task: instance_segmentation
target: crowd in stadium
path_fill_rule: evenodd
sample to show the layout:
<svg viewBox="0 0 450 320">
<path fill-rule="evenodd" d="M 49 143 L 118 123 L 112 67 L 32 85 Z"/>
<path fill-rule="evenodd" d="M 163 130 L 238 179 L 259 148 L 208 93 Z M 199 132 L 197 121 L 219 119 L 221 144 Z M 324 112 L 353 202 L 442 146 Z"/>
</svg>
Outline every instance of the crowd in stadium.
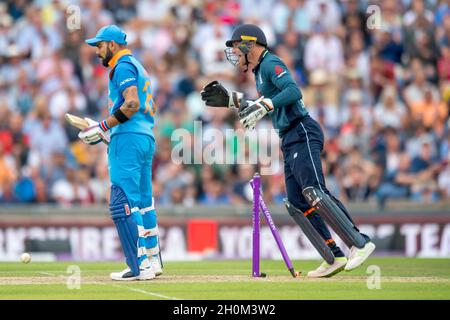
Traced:
<svg viewBox="0 0 450 320">
<path fill-rule="evenodd" d="M 157 205 L 240 204 L 250 201 L 248 181 L 258 169 L 256 165 L 217 164 L 213 165 L 172 162 L 172 134 L 177 127 L 192 131 L 194 120 L 201 120 L 204 126 L 224 130 L 240 127 L 234 111 L 205 108 L 199 92 L 210 80 L 220 80 L 227 88 L 245 92 L 247 98 L 257 98 L 252 72 L 241 73 L 225 60 L 223 49 L 234 27 L 243 22 L 257 24 L 265 31 L 270 49 L 284 60 L 301 88 L 304 101 L 311 115 L 321 123 L 326 139 L 323 155 L 323 166 L 330 192 L 349 201 L 377 201 L 381 206 L 393 198 L 428 203 L 450 199 L 450 145 L 449 122 L 450 76 L 450 1 L 398 0 L 367 1 L 347 0 L 170 0 L 15 0 L 0 2 L 0 203 L 56 203 L 67 206 L 107 202 L 109 189 L 106 145 L 87 146 L 78 140 L 78 131 L 63 121 L 66 112 L 102 120 L 108 113 L 108 70 L 102 66 L 93 48 L 85 44 L 84 40 L 93 36 L 100 27 L 114 23 L 124 28 L 131 51 L 151 74 L 153 97 L 157 105 L 156 128 L 157 151 L 153 163 L 153 190 Z M 266 202 L 281 203 L 285 192 L 281 168 L 275 173 L 264 177 Z M 270 127 L 270 118 L 259 123 L 259 127 Z M 239 145 L 234 153 L 244 152 Z"/>
</svg>

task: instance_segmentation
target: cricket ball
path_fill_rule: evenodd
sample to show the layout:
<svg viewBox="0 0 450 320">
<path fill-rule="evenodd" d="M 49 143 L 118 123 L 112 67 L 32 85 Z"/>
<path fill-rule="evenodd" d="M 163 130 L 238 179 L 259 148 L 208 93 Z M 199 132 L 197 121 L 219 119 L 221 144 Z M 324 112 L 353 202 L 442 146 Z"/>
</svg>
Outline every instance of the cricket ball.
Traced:
<svg viewBox="0 0 450 320">
<path fill-rule="evenodd" d="M 31 255 L 28 253 L 23 253 L 20 258 L 20 260 L 21 262 L 26 264 L 30 262 L 31 260 Z"/>
</svg>

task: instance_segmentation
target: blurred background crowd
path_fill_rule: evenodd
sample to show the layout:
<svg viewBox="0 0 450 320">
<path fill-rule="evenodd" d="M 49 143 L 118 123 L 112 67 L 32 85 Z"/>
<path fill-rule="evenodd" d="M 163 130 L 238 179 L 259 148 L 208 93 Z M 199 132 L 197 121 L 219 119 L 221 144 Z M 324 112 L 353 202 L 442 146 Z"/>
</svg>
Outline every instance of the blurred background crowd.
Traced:
<svg viewBox="0 0 450 320">
<path fill-rule="evenodd" d="M 78 140 L 77 131 L 66 124 L 63 115 L 67 112 L 102 120 L 108 112 L 107 84 L 109 71 L 101 66 L 93 48 L 86 45 L 84 39 L 92 37 L 100 27 L 115 22 L 127 31 L 129 47 L 151 74 L 153 95 L 157 106 L 156 127 L 157 150 L 153 165 L 153 189 L 157 204 L 207 205 L 247 203 L 250 198 L 248 181 L 259 168 L 250 164 L 204 165 L 172 162 L 172 134 L 177 127 L 193 132 L 195 120 L 201 120 L 204 129 L 213 128 L 223 131 L 240 127 L 235 114 L 226 110 L 206 110 L 198 92 L 209 80 L 219 80 L 228 88 L 246 92 L 247 98 L 257 98 L 252 72 L 242 74 L 226 61 L 223 48 L 234 27 L 243 22 L 257 24 L 264 30 L 271 50 L 287 64 L 302 90 L 304 101 L 311 115 L 322 124 L 326 138 L 323 161 L 328 187 L 336 196 L 349 201 L 375 201 L 382 206 L 389 200 L 398 199 L 428 203 L 450 199 L 450 146 L 449 123 L 450 75 L 450 0 L 397 0 L 368 1 L 346 0 L 166 0 L 15 0 L 0 2 L 0 203 L 57 203 L 67 206 L 107 202 L 109 187 L 106 145 L 87 146 Z M 282 168 L 275 173 L 264 177 L 266 202 L 281 203 L 285 193 Z M 234 155 L 247 152 L 248 145 L 237 144 L 225 151 Z M 271 127 L 267 118 L 259 123 L 259 128 Z"/>
</svg>

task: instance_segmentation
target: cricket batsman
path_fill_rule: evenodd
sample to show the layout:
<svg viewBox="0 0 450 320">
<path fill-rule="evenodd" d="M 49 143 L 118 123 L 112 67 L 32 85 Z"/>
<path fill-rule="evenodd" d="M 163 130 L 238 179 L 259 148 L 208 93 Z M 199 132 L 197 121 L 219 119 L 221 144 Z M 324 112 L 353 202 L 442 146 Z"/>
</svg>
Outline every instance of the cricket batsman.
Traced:
<svg viewBox="0 0 450 320">
<path fill-rule="evenodd" d="M 111 184 L 111 192 L 109 209 L 117 230 L 128 267 L 121 272 L 111 273 L 111 280 L 150 280 L 163 273 L 159 257 L 157 218 L 152 194 L 151 171 L 152 160 L 155 148 L 155 140 L 153 132 L 155 110 L 148 73 L 127 48 L 126 34 L 117 25 L 109 25 L 100 29 L 94 38 L 86 40 L 87 44 L 96 47 L 96 54 L 101 59 L 103 66 L 110 68 L 109 79 L 109 95 L 110 103 L 109 116 L 99 123 L 87 118 L 90 126 L 79 133 L 79 138 L 84 142 L 91 145 L 104 141 L 109 141 L 108 152 L 109 172 Z"/>
<path fill-rule="evenodd" d="M 284 157 L 284 169 L 287 198 L 285 202 L 288 212 L 303 231 L 325 261 L 315 270 L 309 272 L 307 277 L 329 277 L 344 270 L 350 271 L 361 265 L 374 250 L 375 246 L 366 235 L 360 233 L 343 204 L 327 190 L 321 164 L 320 156 L 324 143 L 324 136 L 321 127 L 308 113 L 303 102 L 301 92 L 286 66 L 280 58 L 268 51 L 266 38 L 261 28 L 251 24 L 245 24 L 237 27 L 232 34 L 231 40 L 226 41 L 226 59 L 246 73 L 251 67 L 255 77 L 259 99 L 252 101 L 244 99 L 242 93 L 225 89 L 218 81 L 212 81 L 203 88 L 201 95 L 207 106 L 237 108 L 240 122 L 247 129 L 254 129 L 257 122 L 267 114 L 270 115 L 274 128 L 278 130 L 281 141 L 281 147 Z M 348 259 L 332 238 L 325 221 L 336 233 L 350 249 Z"/>
</svg>

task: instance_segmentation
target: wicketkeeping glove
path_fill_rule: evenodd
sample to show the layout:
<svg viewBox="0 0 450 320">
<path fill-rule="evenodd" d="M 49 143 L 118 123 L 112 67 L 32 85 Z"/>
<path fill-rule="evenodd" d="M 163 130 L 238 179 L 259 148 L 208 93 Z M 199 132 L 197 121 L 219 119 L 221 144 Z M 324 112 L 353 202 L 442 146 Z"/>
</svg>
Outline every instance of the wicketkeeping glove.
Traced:
<svg viewBox="0 0 450 320">
<path fill-rule="evenodd" d="M 100 125 L 99 123 L 89 118 L 85 118 L 85 120 L 89 123 L 89 127 L 83 130 L 82 129 L 78 135 L 78 136 L 82 141 L 90 145 L 94 145 L 99 143 L 103 141 L 108 145 L 110 140 L 109 135 L 109 131 L 104 131 L 104 130 Z"/>
<path fill-rule="evenodd" d="M 243 93 L 235 91 L 230 91 L 226 89 L 217 81 L 212 81 L 205 86 L 201 92 L 201 95 L 203 102 L 204 100 L 207 106 L 216 107 L 228 107 L 228 108 L 232 107 L 239 108 L 241 99 L 243 98 Z"/>
<path fill-rule="evenodd" d="M 268 113 L 272 111 L 274 107 L 271 99 L 261 97 L 255 101 L 248 100 L 242 102 L 238 114 L 241 125 L 245 128 L 251 130 L 255 128 L 257 122 L 262 118 Z"/>
</svg>

